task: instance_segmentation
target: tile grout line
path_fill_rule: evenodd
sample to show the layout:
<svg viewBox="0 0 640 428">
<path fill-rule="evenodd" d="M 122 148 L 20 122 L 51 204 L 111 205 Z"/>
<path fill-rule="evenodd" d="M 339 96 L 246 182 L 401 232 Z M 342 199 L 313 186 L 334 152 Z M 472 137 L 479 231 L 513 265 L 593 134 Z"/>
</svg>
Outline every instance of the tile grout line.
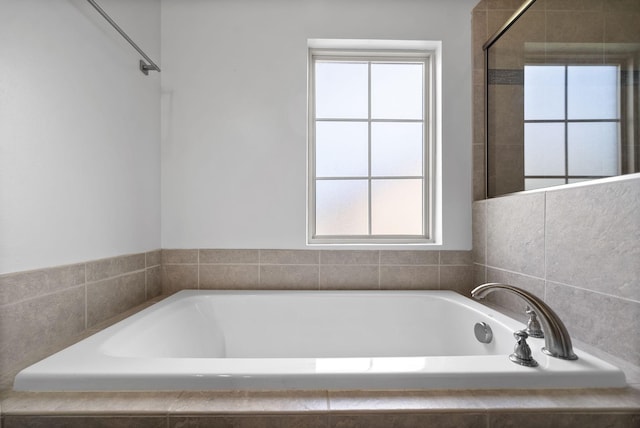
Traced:
<svg viewBox="0 0 640 428">
<path fill-rule="evenodd" d="M 378 272 L 378 282 L 377 286 L 378 290 L 381 290 L 382 288 L 381 274 L 382 260 L 382 251 L 379 251 L 378 254 L 378 264 L 377 268 Z"/>
<path fill-rule="evenodd" d="M 543 267 L 544 289 L 544 294 L 543 299 L 545 302 L 548 301 L 547 270 L 547 256 L 548 258 L 547 249 L 547 202 L 548 192 L 545 191 L 543 201 Z"/>
<path fill-rule="evenodd" d="M 262 265 L 262 249 L 258 249 L 258 262 L 257 266 L 258 274 L 258 287 L 261 287 L 262 285 L 261 271 Z"/>
<path fill-rule="evenodd" d="M 442 256 L 441 251 L 438 251 L 438 290 L 440 290 L 442 289 L 441 284 L 441 274 Z"/>
<path fill-rule="evenodd" d="M 89 326 L 88 325 L 88 293 L 87 272 L 87 265 L 85 262 L 84 267 L 84 329 L 87 330 Z"/>
</svg>

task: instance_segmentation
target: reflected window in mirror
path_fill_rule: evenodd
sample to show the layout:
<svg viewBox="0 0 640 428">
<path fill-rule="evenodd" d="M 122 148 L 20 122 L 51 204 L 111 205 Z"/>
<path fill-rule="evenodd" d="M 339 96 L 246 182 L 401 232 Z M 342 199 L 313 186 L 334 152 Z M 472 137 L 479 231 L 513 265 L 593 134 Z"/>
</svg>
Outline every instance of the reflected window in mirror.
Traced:
<svg viewBox="0 0 640 428">
<path fill-rule="evenodd" d="M 620 100 L 619 67 L 615 65 L 567 65 L 524 65 L 524 190 L 529 190 L 611 176 L 620 174 Z"/>
</svg>

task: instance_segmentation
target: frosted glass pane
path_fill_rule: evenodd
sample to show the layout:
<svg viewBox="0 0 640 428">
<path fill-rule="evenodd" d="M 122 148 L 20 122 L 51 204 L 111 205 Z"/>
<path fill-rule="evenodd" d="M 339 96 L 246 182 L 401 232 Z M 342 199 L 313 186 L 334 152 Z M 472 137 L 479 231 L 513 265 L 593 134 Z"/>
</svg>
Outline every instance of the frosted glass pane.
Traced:
<svg viewBox="0 0 640 428">
<path fill-rule="evenodd" d="M 565 129 L 563 123 L 525 123 L 525 175 L 565 175 Z"/>
<path fill-rule="evenodd" d="M 368 65 L 364 63 L 349 63 L 315 62 L 315 109 L 317 118 L 368 118 Z"/>
<path fill-rule="evenodd" d="M 317 180 L 316 185 L 316 235 L 368 235 L 368 185 L 366 180 Z"/>
<path fill-rule="evenodd" d="M 372 123 L 371 127 L 372 151 L 372 175 L 377 176 L 422 176 L 423 166 L 423 153 L 422 149 L 423 129 L 422 123 L 385 123 Z"/>
<path fill-rule="evenodd" d="M 539 178 L 525 178 L 525 190 L 531 190 L 556 186 L 566 184 L 564 179 Z"/>
<path fill-rule="evenodd" d="M 606 176 L 618 174 L 618 127 L 617 123 L 570 123 L 568 129 L 568 141 L 569 175 L 585 175 Z"/>
<path fill-rule="evenodd" d="M 524 71 L 524 114 L 525 120 L 540 120 L 565 119 L 565 68 L 562 66 L 525 66 Z"/>
<path fill-rule="evenodd" d="M 372 234 L 377 235 L 423 235 L 423 179 L 409 179 L 407 180 L 372 180 Z"/>
<path fill-rule="evenodd" d="M 316 177 L 337 177 L 368 176 L 368 123 L 352 122 L 316 122 Z"/>
<path fill-rule="evenodd" d="M 569 66 L 568 71 L 568 119 L 615 119 L 619 118 L 618 85 L 618 70 L 616 66 Z"/>
<path fill-rule="evenodd" d="M 423 119 L 423 64 L 371 64 L 371 106 L 372 118 L 379 119 Z"/>
</svg>

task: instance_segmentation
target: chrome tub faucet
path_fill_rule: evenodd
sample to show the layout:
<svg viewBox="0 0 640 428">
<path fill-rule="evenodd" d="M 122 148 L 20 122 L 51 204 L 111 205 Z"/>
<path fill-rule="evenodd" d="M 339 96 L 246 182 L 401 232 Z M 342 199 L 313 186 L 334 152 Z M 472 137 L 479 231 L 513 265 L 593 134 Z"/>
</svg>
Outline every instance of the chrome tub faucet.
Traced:
<svg viewBox="0 0 640 428">
<path fill-rule="evenodd" d="M 472 297 L 478 300 L 484 299 L 486 295 L 497 290 L 505 291 L 516 295 L 525 300 L 537 315 L 544 333 L 545 345 L 541 350 L 546 354 L 558 358 L 569 360 L 575 360 L 578 358 L 573 351 L 571 338 L 564 324 L 556 313 L 543 301 L 534 295 L 517 287 L 509 285 L 497 283 L 486 283 L 475 288 L 471 293 Z"/>
</svg>

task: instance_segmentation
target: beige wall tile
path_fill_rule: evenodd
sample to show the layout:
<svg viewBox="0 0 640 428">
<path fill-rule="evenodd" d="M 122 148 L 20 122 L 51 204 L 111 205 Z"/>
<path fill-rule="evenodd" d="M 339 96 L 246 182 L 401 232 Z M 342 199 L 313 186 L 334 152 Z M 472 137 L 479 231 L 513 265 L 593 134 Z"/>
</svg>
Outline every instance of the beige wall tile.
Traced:
<svg viewBox="0 0 640 428">
<path fill-rule="evenodd" d="M 151 267 L 146 269 L 146 298 L 149 299 L 153 298 L 162 294 L 161 270 L 161 266 L 157 266 Z"/>
<path fill-rule="evenodd" d="M 543 278 L 537 278 L 512 272 L 496 269 L 488 267 L 486 274 L 486 282 L 493 282 L 502 283 L 515 286 L 525 290 L 546 301 L 545 282 Z M 514 312 L 522 315 L 522 319 L 526 319 L 524 314 L 524 310 L 526 306 L 526 302 L 520 298 L 510 293 L 498 291 L 490 293 L 487 297 L 487 300 L 509 309 Z M 552 307 L 553 303 L 549 302 Z"/>
<path fill-rule="evenodd" d="M 241 249 L 201 249 L 199 252 L 199 263 L 204 264 L 249 264 L 253 263 L 257 264 L 259 261 L 259 250 L 255 250 L 251 249 L 247 250 Z"/>
<path fill-rule="evenodd" d="M 416 289 L 421 290 L 435 290 L 439 289 L 439 266 L 391 266 L 384 265 L 380 267 L 380 288 L 383 289 L 412 290 Z"/>
<path fill-rule="evenodd" d="M 640 178 L 626 181 L 548 192 L 546 203 L 546 223 L 547 279 L 553 281 L 640 301 Z"/>
<path fill-rule="evenodd" d="M 546 14 L 546 30 L 547 42 L 584 43 L 595 43 L 604 41 L 604 14 L 600 11 L 577 11 L 548 11 Z"/>
<path fill-rule="evenodd" d="M 220 264 L 222 265 L 200 265 L 199 281 L 201 289 L 255 289 L 259 288 L 259 265 L 244 264 L 236 265 Z"/>
<path fill-rule="evenodd" d="M 263 250 L 260 250 L 260 264 L 298 264 L 317 265 L 319 262 L 319 251 L 315 250 L 272 250 L 267 249 Z"/>
<path fill-rule="evenodd" d="M 486 190 L 485 169 L 486 159 L 485 144 L 472 144 L 473 166 L 473 201 L 479 201 L 486 198 Z M 484 138 L 484 130 L 482 131 L 482 138 Z"/>
<path fill-rule="evenodd" d="M 146 266 L 147 268 L 151 267 L 158 266 L 160 265 L 162 260 L 161 255 L 161 250 L 153 250 L 155 251 L 150 251 L 146 253 Z"/>
<path fill-rule="evenodd" d="M 544 212 L 545 202 L 544 193 L 529 194 L 498 198 L 488 200 L 487 223 L 487 262 L 489 266 L 526 274 L 542 278 L 545 270 L 544 248 Z"/>
<path fill-rule="evenodd" d="M 484 51 L 483 53 L 482 47 L 484 44 L 490 37 L 487 30 L 487 9 L 481 10 L 477 8 L 472 12 L 473 19 L 472 20 L 472 40 L 473 58 L 474 70 L 476 66 L 483 63 Z"/>
<path fill-rule="evenodd" d="M 339 265 L 346 264 L 369 265 L 378 265 L 381 256 L 379 251 L 369 250 L 357 251 L 359 250 L 324 250 L 320 252 L 320 263 L 324 265 Z"/>
<path fill-rule="evenodd" d="M 514 10 L 521 6 L 524 0 L 487 0 L 487 9 L 501 9 Z"/>
<path fill-rule="evenodd" d="M 487 13 L 487 30 L 490 37 L 494 35 L 511 17 L 517 8 L 519 6 L 513 7 L 505 8 L 496 8 L 491 5 L 490 4 Z"/>
<path fill-rule="evenodd" d="M 138 254 L 128 255 L 92 261 L 86 263 L 86 277 L 87 282 L 98 281 L 104 279 L 113 277 L 127 273 L 141 270 L 145 268 L 146 264 L 146 260 L 144 252 Z"/>
<path fill-rule="evenodd" d="M 460 250 L 461 251 L 440 251 L 440 265 L 461 265 L 470 266 L 472 263 L 472 252 Z"/>
<path fill-rule="evenodd" d="M 474 263 L 486 264 L 486 247 L 487 243 L 486 241 L 487 219 L 487 201 L 478 201 L 473 203 L 472 208 L 472 259 Z"/>
<path fill-rule="evenodd" d="M 198 263 L 198 257 L 199 253 L 197 249 L 162 249 L 161 253 L 162 263 L 163 265 L 168 264 L 183 264 Z"/>
<path fill-rule="evenodd" d="M 472 265 L 452 265 L 448 266 L 440 266 L 440 290 L 453 290 L 469 298 L 473 287 L 474 277 L 474 270 Z"/>
<path fill-rule="evenodd" d="M 316 290 L 319 288 L 319 265 L 260 265 L 260 289 L 298 289 L 303 290 L 307 289 Z"/>
<path fill-rule="evenodd" d="M 559 284 L 547 282 L 547 299 L 566 325 L 571 335 L 576 338 L 593 345 L 609 353 L 620 357 L 640 367 L 640 335 L 636 334 L 640 320 L 640 302 L 636 302 Z"/>
<path fill-rule="evenodd" d="M 72 265 L 30 271 L 7 274 L 0 276 L 0 306 L 63 290 L 69 288 L 84 284 L 85 280 L 85 268 L 84 264 L 76 264 Z"/>
<path fill-rule="evenodd" d="M 605 3 L 609 3 L 609 0 L 548 0 L 546 4 L 546 10 L 550 11 L 555 10 L 560 10 L 577 11 L 582 10 L 603 11 Z"/>
<path fill-rule="evenodd" d="M 439 251 L 412 251 L 410 250 L 392 251 L 382 250 L 380 257 L 380 265 L 438 265 L 440 256 Z"/>
<path fill-rule="evenodd" d="M 79 286 L 55 293 L 23 301 L 10 305 L 4 305 L 0 311 L 0 372 L 8 372 L 16 366 L 20 366 L 23 361 L 29 361 L 35 356 L 41 356 L 42 352 L 61 342 L 65 341 L 83 331 L 85 327 L 85 286 Z"/>
<path fill-rule="evenodd" d="M 162 267 L 161 278 L 163 294 L 171 294 L 184 289 L 198 289 L 198 264 L 186 264 L 184 265 L 163 265 Z"/>
<path fill-rule="evenodd" d="M 98 323 L 116 315 L 142 303 L 146 300 L 146 285 L 145 272 L 138 272 L 105 280 L 87 284 L 87 326 L 90 327 Z"/>
<path fill-rule="evenodd" d="M 375 265 L 320 265 L 320 289 L 341 289 L 345 290 L 362 289 L 366 289 L 370 290 L 379 288 L 379 268 Z"/>
<path fill-rule="evenodd" d="M 613 11 L 605 13 L 605 24 L 606 32 L 604 41 L 607 43 L 637 43 L 640 38 L 640 29 L 638 23 L 640 20 L 640 2 L 633 0 L 635 6 L 626 10 L 620 11 Z M 636 70 L 638 66 L 636 63 Z"/>
<path fill-rule="evenodd" d="M 474 287 L 488 282 L 487 279 L 487 269 L 486 265 L 479 264 L 475 264 L 473 265 L 474 275 Z"/>
</svg>

